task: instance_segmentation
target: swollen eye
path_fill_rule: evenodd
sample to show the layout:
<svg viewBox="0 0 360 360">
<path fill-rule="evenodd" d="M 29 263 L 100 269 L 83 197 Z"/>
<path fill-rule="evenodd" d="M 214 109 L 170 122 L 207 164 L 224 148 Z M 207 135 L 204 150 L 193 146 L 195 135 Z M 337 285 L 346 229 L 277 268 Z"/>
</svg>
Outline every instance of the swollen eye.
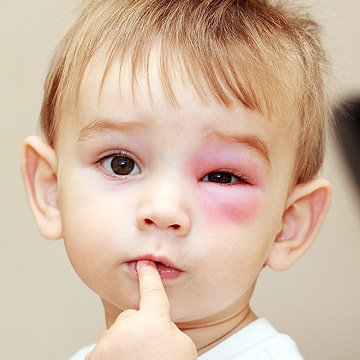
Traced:
<svg viewBox="0 0 360 360">
<path fill-rule="evenodd" d="M 204 177 L 203 180 L 206 181 L 225 184 L 238 181 L 238 178 L 231 173 L 229 172 L 224 172 L 218 171 L 220 172 L 213 172 Z"/>
</svg>

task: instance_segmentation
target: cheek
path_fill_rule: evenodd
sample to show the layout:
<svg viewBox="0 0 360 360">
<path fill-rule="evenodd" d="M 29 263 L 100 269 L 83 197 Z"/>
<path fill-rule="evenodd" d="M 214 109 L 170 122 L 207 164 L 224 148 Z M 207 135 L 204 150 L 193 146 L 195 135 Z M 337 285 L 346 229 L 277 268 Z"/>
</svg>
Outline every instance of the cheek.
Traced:
<svg viewBox="0 0 360 360">
<path fill-rule="evenodd" d="M 214 223 L 230 223 L 239 224 L 247 222 L 254 218 L 261 203 L 261 191 L 257 189 L 244 186 L 245 187 L 228 187 L 211 184 L 201 184 L 201 190 L 199 196 L 198 203 L 204 216 L 210 221 Z"/>
<path fill-rule="evenodd" d="M 66 207 L 63 221 L 64 229 L 64 243 L 70 261 L 76 273 L 87 286 L 102 297 L 106 297 L 106 293 L 110 289 L 114 288 L 118 281 L 117 277 L 119 264 L 123 261 L 124 246 L 123 239 L 123 235 L 116 226 L 119 221 L 116 217 L 107 214 L 108 209 L 99 205 L 95 207 L 92 202 L 83 200 L 85 202 L 75 203 L 71 206 Z"/>
<path fill-rule="evenodd" d="M 63 235 L 66 247 L 70 258 L 73 263 L 74 267 L 85 267 L 91 262 L 95 265 L 103 260 L 103 257 L 117 253 L 122 244 L 121 240 L 123 235 L 120 231 L 126 224 L 124 218 L 126 214 L 125 210 L 121 206 L 122 202 L 96 191 L 96 187 L 83 182 L 73 180 L 71 184 L 67 183 L 62 188 L 60 199 L 63 229 Z"/>
</svg>

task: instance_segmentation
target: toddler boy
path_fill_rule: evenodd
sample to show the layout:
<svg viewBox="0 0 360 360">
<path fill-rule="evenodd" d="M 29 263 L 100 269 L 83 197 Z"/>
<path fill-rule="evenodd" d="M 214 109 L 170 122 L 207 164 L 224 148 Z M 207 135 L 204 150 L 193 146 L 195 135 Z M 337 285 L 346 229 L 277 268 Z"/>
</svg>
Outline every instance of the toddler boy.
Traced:
<svg viewBox="0 0 360 360">
<path fill-rule="evenodd" d="M 323 157 L 328 110 L 322 73 L 326 63 L 317 24 L 300 12 L 266 0 L 92 0 L 58 47 L 47 78 L 41 116 L 42 137 L 31 136 L 25 140 L 23 172 L 31 207 L 42 235 L 49 239 L 63 239 L 71 263 L 82 280 L 102 298 L 108 328 L 96 344 L 79 352 L 71 359 L 197 359 L 302 359 L 294 343 L 287 335 L 280 334 L 264 319 L 257 319 L 249 304 L 259 273 L 264 266 L 285 271 L 308 249 L 318 232 L 329 206 L 331 186 L 317 176 Z"/>
</svg>

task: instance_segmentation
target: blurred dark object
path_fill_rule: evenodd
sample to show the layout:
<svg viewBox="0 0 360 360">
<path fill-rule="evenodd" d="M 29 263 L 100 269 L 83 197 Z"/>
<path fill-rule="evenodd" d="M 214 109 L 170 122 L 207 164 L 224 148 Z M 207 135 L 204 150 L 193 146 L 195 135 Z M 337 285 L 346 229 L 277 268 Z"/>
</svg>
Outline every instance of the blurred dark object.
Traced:
<svg viewBox="0 0 360 360">
<path fill-rule="evenodd" d="M 335 112 L 335 130 L 340 148 L 346 159 L 351 173 L 355 181 L 358 190 L 360 195 L 360 97 L 356 98 L 350 99 L 342 103 L 340 107 Z"/>
</svg>

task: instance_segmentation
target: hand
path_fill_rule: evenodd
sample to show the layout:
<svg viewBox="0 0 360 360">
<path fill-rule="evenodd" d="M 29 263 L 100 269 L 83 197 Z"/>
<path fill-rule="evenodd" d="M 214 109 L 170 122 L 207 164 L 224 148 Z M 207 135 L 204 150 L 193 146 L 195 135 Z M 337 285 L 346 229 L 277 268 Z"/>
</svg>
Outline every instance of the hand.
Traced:
<svg viewBox="0 0 360 360">
<path fill-rule="evenodd" d="M 197 353 L 196 348 L 190 337 L 184 333 L 171 321 L 170 314 L 170 305 L 163 285 L 159 274 L 154 263 L 149 261 L 139 261 L 137 265 L 137 270 L 139 279 L 140 301 L 139 310 L 128 309 L 123 312 L 119 315 L 113 325 L 107 330 L 103 334 L 93 351 L 87 355 L 86 360 L 156 360 L 160 359 L 165 360 L 190 360 L 197 359 Z"/>
</svg>

